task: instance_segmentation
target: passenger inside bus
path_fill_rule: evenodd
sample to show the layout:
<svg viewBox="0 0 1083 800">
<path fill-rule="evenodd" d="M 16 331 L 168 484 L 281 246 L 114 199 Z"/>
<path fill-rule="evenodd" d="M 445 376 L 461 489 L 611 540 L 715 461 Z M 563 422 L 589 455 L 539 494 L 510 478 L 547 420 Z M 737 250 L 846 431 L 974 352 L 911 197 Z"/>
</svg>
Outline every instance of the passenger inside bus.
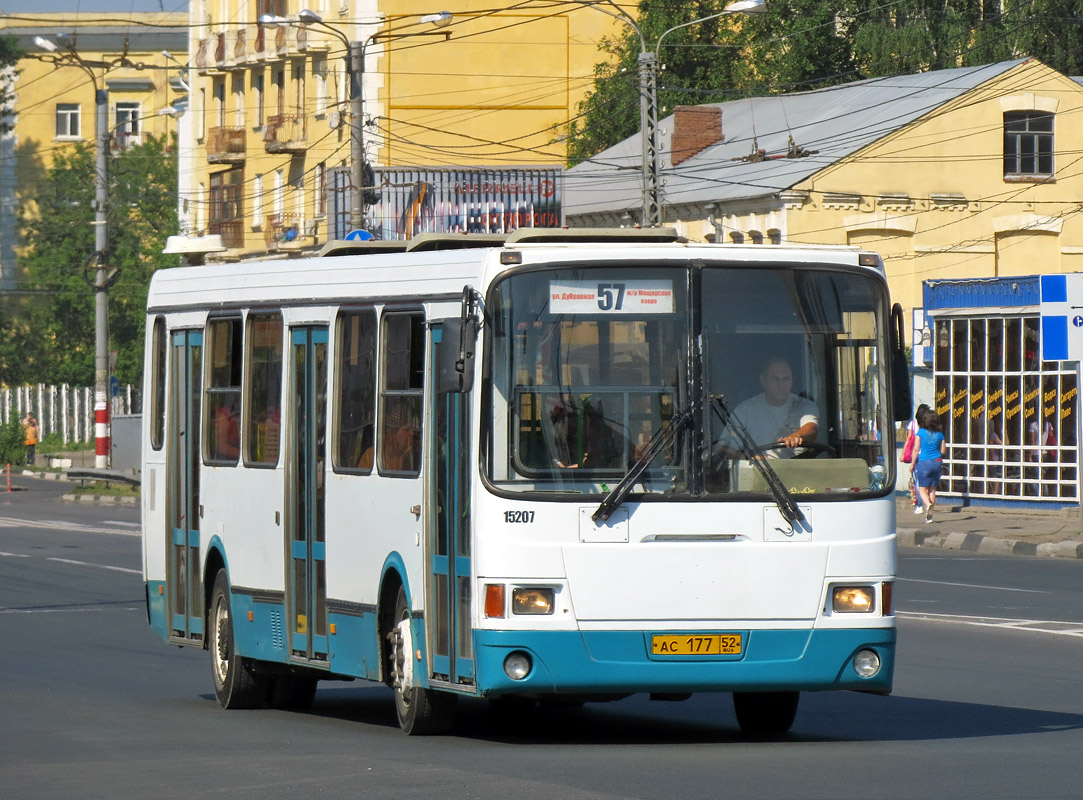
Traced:
<svg viewBox="0 0 1083 800">
<path fill-rule="evenodd" d="M 217 460 L 227 460 L 234 461 L 238 458 L 240 438 L 239 432 L 237 403 L 233 395 L 229 394 L 217 408 L 215 412 L 214 423 L 214 440 L 211 444 L 211 458 Z"/>
<path fill-rule="evenodd" d="M 385 425 L 381 458 L 383 469 L 390 471 L 415 471 L 419 469 L 421 452 L 421 431 L 417 416 L 411 413 L 399 402 L 389 408 Z"/>
</svg>

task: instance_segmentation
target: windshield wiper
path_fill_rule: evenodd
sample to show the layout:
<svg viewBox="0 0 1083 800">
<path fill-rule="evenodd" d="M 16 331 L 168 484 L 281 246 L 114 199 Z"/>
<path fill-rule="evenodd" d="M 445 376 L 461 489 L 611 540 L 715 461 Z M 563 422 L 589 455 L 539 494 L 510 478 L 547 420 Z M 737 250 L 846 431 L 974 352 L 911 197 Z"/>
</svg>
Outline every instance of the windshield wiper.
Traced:
<svg viewBox="0 0 1083 800">
<path fill-rule="evenodd" d="M 595 523 L 607 521 L 627 497 L 632 487 L 656 456 L 671 445 L 681 427 L 690 424 L 693 418 L 690 411 L 686 410 L 674 415 L 651 437 L 641 455 L 633 464 L 618 485 L 604 498 L 596 511 L 591 515 Z"/>
<path fill-rule="evenodd" d="M 752 439 L 751 435 L 744 423 L 735 414 L 722 394 L 708 395 L 724 426 L 728 426 L 736 435 L 740 443 L 741 451 L 760 473 L 770 490 L 783 517 L 791 524 L 805 519 L 804 515 L 770 464 L 768 459 Z"/>
</svg>

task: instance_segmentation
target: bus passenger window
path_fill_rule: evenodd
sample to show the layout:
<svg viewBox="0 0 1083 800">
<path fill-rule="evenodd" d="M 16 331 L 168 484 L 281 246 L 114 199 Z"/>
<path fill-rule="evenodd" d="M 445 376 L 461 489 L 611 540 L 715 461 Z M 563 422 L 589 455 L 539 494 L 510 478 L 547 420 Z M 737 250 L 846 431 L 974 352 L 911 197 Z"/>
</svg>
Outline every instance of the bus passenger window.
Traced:
<svg viewBox="0 0 1083 800">
<path fill-rule="evenodd" d="M 281 313 L 250 313 L 247 320 L 247 378 L 245 386 L 246 406 L 245 425 L 247 433 L 245 440 L 245 463 L 273 466 L 278 463 L 281 419 L 281 394 L 283 355 L 283 323 Z"/>
<path fill-rule="evenodd" d="M 384 314 L 383 331 L 383 358 L 381 396 L 381 435 L 379 459 L 381 471 L 417 473 L 420 469 L 421 451 L 421 425 L 425 337 L 423 315 L 419 313 L 402 313 L 392 312 Z"/>
<path fill-rule="evenodd" d="M 153 450 L 160 450 L 164 444 L 166 375 L 167 338 L 164 317 L 159 316 L 154 320 L 152 332 L 152 364 L 153 386 L 151 396 L 151 445 Z"/>
<path fill-rule="evenodd" d="M 337 382 L 335 409 L 337 416 L 337 436 L 334 441 L 333 463 L 336 470 L 370 472 L 374 463 L 376 368 L 376 316 L 373 309 L 355 311 L 344 311 L 339 315 L 337 332 L 338 350 L 336 370 Z"/>
<path fill-rule="evenodd" d="M 208 325 L 210 360 L 205 402 L 205 456 L 208 462 L 216 462 L 222 464 L 236 464 L 239 454 L 240 435 L 239 431 L 241 380 L 241 320 L 237 318 L 212 319 Z"/>
</svg>

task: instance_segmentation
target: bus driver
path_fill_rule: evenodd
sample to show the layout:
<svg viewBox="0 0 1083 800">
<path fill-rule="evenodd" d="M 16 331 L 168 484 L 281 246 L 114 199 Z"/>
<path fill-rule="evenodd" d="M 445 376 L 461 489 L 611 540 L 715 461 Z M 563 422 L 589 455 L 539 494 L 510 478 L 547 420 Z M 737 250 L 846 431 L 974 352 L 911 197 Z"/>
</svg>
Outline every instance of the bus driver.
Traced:
<svg viewBox="0 0 1083 800">
<path fill-rule="evenodd" d="M 747 428 L 754 443 L 760 446 L 777 443 L 785 446 L 768 450 L 766 454 L 770 457 L 793 457 L 795 449 L 815 440 L 818 432 L 818 409 L 813 402 L 792 392 L 793 380 L 791 367 L 785 358 L 777 356 L 769 359 L 760 372 L 759 379 L 764 391 L 740 403 L 734 410 L 734 414 Z M 727 425 L 715 445 L 716 453 L 732 458 L 740 448 L 739 441 L 734 431 Z"/>
</svg>

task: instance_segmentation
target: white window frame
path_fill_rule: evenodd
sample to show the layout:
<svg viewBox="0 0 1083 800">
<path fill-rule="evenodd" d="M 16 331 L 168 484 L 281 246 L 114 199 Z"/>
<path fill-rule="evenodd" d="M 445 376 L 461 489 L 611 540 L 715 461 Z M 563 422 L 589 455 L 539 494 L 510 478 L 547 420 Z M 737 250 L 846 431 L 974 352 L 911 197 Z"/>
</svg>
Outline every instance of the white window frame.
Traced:
<svg viewBox="0 0 1083 800">
<path fill-rule="evenodd" d="M 81 103 L 57 103 L 55 112 L 56 124 L 56 139 L 63 140 L 81 139 Z M 62 117 L 67 122 L 63 127 L 68 133 L 60 133 Z"/>
</svg>

